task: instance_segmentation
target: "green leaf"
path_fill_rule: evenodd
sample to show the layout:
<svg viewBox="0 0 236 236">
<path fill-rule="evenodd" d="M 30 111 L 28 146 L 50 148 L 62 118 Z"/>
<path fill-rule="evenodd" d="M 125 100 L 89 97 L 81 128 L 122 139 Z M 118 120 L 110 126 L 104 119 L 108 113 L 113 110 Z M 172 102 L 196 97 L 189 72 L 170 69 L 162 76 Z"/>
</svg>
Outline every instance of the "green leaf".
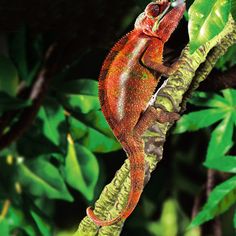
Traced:
<svg viewBox="0 0 236 236">
<path fill-rule="evenodd" d="M 42 63 L 43 55 L 43 44 L 44 46 L 42 35 L 34 33 L 35 34 L 28 34 L 28 32 L 27 27 L 23 26 L 21 29 L 9 34 L 8 47 L 10 56 L 14 63 L 17 68 L 18 73 L 21 80 L 24 80 L 26 85 L 30 85 L 30 84 L 35 77 Z"/>
<path fill-rule="evenodd" d="M 236 45 L 232 45 L 234 46 L 229 47 L 226 53 L 221 57 L 220 57 L 215 66 L 216 68 L 222 70 L 220 71 L 225 71 L 236 64 Z M 236 8 L 235 11 L 236 13 Z"/>
<path fill-rule="evenodd" d="M 38 159 L 27 161 L 19 160 L 18 169 L 18 180 L 21 185 L 23 190 L 35 196 L 40 197 L 46 197 L 50 199 L 63 199 L 69 201 L 73 201 L 72 197 L 68 191 L 64 182 L 57 168 L 47 161 L 40 158 L 36 158 Z"/>
<path fill-rule="evenodd" d="M 213 124 L 223 118 L 225 114 L 225 112 L 218 109 L 206 109 L 204 110 L 199 111 L 195 112 L 192 112 L 186 115 L 183 115 L 181 118 L 177 123 L 177 125 L 174 131 L 174 133 L 182 133 L 188 131 L 195 131 L 199 129 L 207 127 Z"/>
<path fill-rule="evenodd" d="M 58 84 L 56 89 L 59 89 L 60 92 L 68 94 L 78 94 L 94 96 L 98 96 L 98 82 L 94 80 L 90 79 L 81 79 L 77 80 L 74 80 L 62 82 Z"/>
<path fill-rule="evenodd" d="M 223 30 L 228 20 L 231 4 L 230 6 L 230 1 L 226 0 L 210 0 L 206 2 L 205 0 L 195 0 L 189 10 L 189 25 L 190 47 L 190 52 L 192 53 L 202 45 L 211 40 Z"/>
<path fill-rule="evenodd" d="M 71 111 L 76 114 L 81 114 L 81 113 L 85 114 L 93 110 L 98 110 L 100 107 L 100 105 L 98 97 L 98 82 L 93 80 L 87 79 L 79 79 L 81 80 L 76 80 L 68 82 L 67 81 L 68 85 L 64 84 L 57 89 L 56 91 L 58 95 L 58 97 L 60 101 L 67 110 Z"/>
<path fill-rule="evenodd" d="M 228 172 L 236 173 L 236 156 L 221 156 L 223 157 L 216 156 L 214 159 L 206 160 L 204 163 L 205 166 L 209 168 L 214 169 L 221 171 Z"/>
<path fill-rule="evenodd" d="M 202 209 L 193 220 L 190 225 L 190 227 L 194 227 L 200 225 L 205 222 L 224 212 L 231 206 L 236 202 L 236 176 L 233 177 L 225 181 L 216 187 L 214 188 L 209 197 L 207 202 Z"/>
<path fill-rule="evenodd" d="M 177 206 L 174 200 L 170 199 L 164 203 L 161 215 L 161 218 L 159 222 L 157 221 L 148 223 L 146 227 L 147 227 L 147 230 L 152 234 L 150 235 L 159 236 L 159 235 L 166 236 L 176 236 L 178 232 L 178 221 L 177 217 L 178 215 L 177 210 Z"/>
<path fill-rule="evenodd" d="M 234 89 L 224 89 L 226 90 L 222 90 L 223 95 L 226 101 L 228 101 L 228 102 L 231 106 L 233 111 L 235 112 L 236 110 L 236 90 Z"/>
<path fill-rule="evenodd" d="M 110 137 L 104 134 L 100 131 L 86 125 L 80 121 L 72 117 L 71 116 L 68 120 L 69 122 L 71 134 L 73 138 L 81 144 L 83 145 L 91 151 L 94 152 L 105 153 L 113 151 L 120 149 L 120 145 L 114 137 Z"/>
<path fill-rule="evenodd" d="M 205 107 L 221 108 L 223 109 L 227 108 L 230 104 L 229 102 L 225 100 L 225 98 L 215 93 L 205 92 L 195 92 L 192 96 L 188 101 L 190 103 L 194 105 Z"/>
<path fill-rule="evenodd" d="M 29 130 L 25 132 L 24 136 L 18 140 L 18 145 L 17 150 L 20 155 L 29 158 L 33 158 L 38 157 L 42 155 L 50 155 L 53 153 L 65 153 L 67 145 L 67 132 L 68 127 L 67 125 L 67 121 L 65 117 L 64 110 L 61 105 L 58 104 L 57 100 L 51 97 L 47 97 L 44 101 L 44 103 L 37 116 L 37 117 L 31 126 Z M 27 148 L 30 146 L 32 148 Z"/>
<path fill-rule="evenodd" d="M 61 96 L 60 100 L 65 107 L 68 110 L 78 114 L 79 113 L 87 113 L 93 110 L 98 110 L 100 107 L 98 97 L 94 96 L 84 95 L 63 95 L 65 96 Z"/>
<path fill-rule="evenodd" d="M 87 114 L 84 114 L 83 118 L 83 122 L 87 125 L 92 127 L 102 133 L 109 137 L 114 138 L 114 136 L 111 129 L 106 120 L 102 112 L 100 111 L 92 111 Z"/>
<path fill-rule="evenodd" d="M 15 96 L 17 92 L 18 84 L 18 77 L 17 72 L 15 67 L 10 59 L 2 55 L 0 55 L 0 91 L 4 92 L 11 96 Z"/>
<path fill-rule="evenodd" d="M 215 128 L 211 135 L 211 139 L 208 146 L 206 161 L 214 160 L 216 157 L 220 157 L 222 156 L 232 147 L 233 143 L 232 139 L 233 133 L 233 125 L 230 114 L 229 116 L 228 114 L 223 121 Z"/>
<path fill-rule="evenodd" d="M 233 112 L 232 115 L 232 119 L 236 127 L 236 112 Z"/>
<path fill-rule="evenodd" d="M 99 168 L 98 163 L 95 156 L 86 148 L 78 144 L 74 143 L 70 135 L 68 135 L 68 148 L 66 158 L 65 168 L 65 172 L 66 180 L 70 186 L 76 189 L 81 192 L 88 201 L 93 200 L 94 196 L 94 191 L 98 180 L 99 172 Z"/>
<path fill-rule="evenodd" d="M 234 21 L 236 21 L 236 1 L 235 0 L 231 0 L 231 13 L 233 17 Z"/>
<path fill-rule="evenodd" d="M 28 220 L 28 219 L 21 209 L 20 208 L 16 208 L 12 205 L 11 205 L 8 211 L 8 213 L 6 217 L 6 220 L 9 227 L 11 233 L 16 232 L 16 231 L 20 233 L 18 234 L 20 235 L 35 236 L 38 234 L 35 232 L 35 228 L 32 226 L 32 222 Z M 7 236 L 9 234 L 2 234 L 0 235 L 5 235 Z M 22 234 L 20 234 L 21 233 L 22 231 Z M 1 229 L 1 225 L 0 228 Z M 0 231 L 1 233 L 1 230 Z"/>
<path fill-rule="evenodd" d="M 65 121 L 65 117 L 64 110 L 63 108 L 59 106 L 60 107 L 50 106 L 52 107 L 46 106 L 42 106 L 39 111 L 38 116 L 43 122 L 43 132 L 48 139 L 52 141 L 55 145 L 59 145 L 60 143 L 60 134 L 59 127 L 62 122 Z"/>
<path fill-rule="evenodd" d="M 31 105 L 31 101 L 27 100 L 27 101 L 14 97 L 12 97 L 7 94 L 3 92 L 0 92 L 0 114 L 3 113 L 7 111 L 14 110 L 26 107 L 30 105 Z"/>
<path fill-rule="evenodd" d="M 163 234 L 164 235 L 173 235 L 173 236 L 177 235 L 178 230 L 177 215 L 177 207 L 175 201 L 171 199 L 165 201 L 163 208 L 161 217 L 160 222 L 162 226 Z M 171 224 L 171 228 L 170 226 Z"/>
<path fill-rule="evenodd" d="M 36 224 L 39 230 L 43 236 L 51 236 L 52 234 L 50 227 L 45 221 L 44 219 L 37 214 L 32 210 L 30 210 L 30 213 Z"/>
<path fill-rule="evenodd" d="M 6 219 L 1 219 L 0 217 L 0 235 L 6 235 L 6 236 L 10 235 L 10 230 L 9 225 Z"/>
</svg>

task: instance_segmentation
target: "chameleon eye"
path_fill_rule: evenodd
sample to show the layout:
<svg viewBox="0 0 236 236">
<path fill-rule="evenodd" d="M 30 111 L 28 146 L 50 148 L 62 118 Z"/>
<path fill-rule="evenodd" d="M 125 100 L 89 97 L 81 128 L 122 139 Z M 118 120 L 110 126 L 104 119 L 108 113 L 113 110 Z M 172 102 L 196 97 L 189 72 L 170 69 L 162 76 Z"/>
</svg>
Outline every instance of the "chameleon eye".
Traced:
<svg viewBox="0 0 236 236">
<path fill-rule="evenodd" d="M 156 18 L 160 13 L 160 8 L 158 4 L 154 3 L 150 3 L 146 8 L 145 13 L 146 11 L 147 16 L 151 18 Z"/>
</svg>

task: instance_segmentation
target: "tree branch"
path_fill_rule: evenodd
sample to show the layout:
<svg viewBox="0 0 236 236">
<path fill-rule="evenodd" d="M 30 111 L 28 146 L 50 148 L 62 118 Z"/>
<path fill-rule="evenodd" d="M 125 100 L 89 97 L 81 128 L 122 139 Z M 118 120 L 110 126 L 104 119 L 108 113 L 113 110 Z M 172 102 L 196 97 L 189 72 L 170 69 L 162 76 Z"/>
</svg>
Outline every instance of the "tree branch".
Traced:
<svg viewBox="0 0 236 236">
<path fill-rule="evenodd" d="M 18 120 L 15 124 L 13 124 L 9 131 L 8 131 L 4 134 L 0 136 L 0 150 L 1 150 L 8 146 L 17 139 L 25 132 L 32 122 L 37 114 L 38 111 L 42 102 L 47 89 L 55 71 L 56 66 L 54 61 L 55 59 L 54 55 L 55 51 L 55 46 L 51 46 L 48 50 L 46 54 L 45 58 L 41 71 L 39 72 L 35 82 L 33 86 L 28 99 L 32 100 L 32 104 L 31 106 L 24 109 L 20 116 Z M 2 124 L 1 129 L 3 129 L 5 123 L 7 124 L 6 122 Z"/>
<path fill-rule="evenodd" d="M 200 85 L 200 89 L 202 90 L 211 91 L 215 91 L 222 90 L 228 88 L 235 88 L 236 86 L 236 66 L 234 66 L 225 72 L 220 72 L 216 70 L 212 70 L 212 71 L 206 80 Z"/>
<path fill-rule="evenodd" d="M 229 46 L 235 43 L 236 39 L 236 28 L 231 18 L 229 22 L 221 34 L 220 34 L 208 43 L 200 48 L 192 55 L 189 54 L 188 46 L 184 49 L 179 59 L 181 63 L 180 67 L 172 76 L 168 78 L 167 82 L 163 88 L 159 92 L 154 107 L 161 107 L 168 111 L 181 111 L 183 97 L 189 89 L 191 84 L 191 92 L 189 95 L 194 91 L 199 83 L 205 79 L 213 67 L 220 54 L 209 53 L 211 49 L 215 48 L 221 52 L 225 52 Z M 128 197 L 130 187 L 129 168 L 129 162 L 127 159 L 124 164 L 116 174 L 112 182 L 105 187 L 95 205 L 94 211 L 97 216 L 103 219 L 109 219 L 118 215 L 121 210 L 125 207 Z M 149 166 L 149 174 L 155 169 L 158 162 L 162 159 L 163 147 L 166 138 L 166 134 L 172 124 L 168 123 L 164 124 L 156 123 L 148 129 L 142 137 L 145 143 L 145 151 L 146 155 L 145 159 Z M 113 236 L 120 235 L 123 226 L 124 220 L 114 225 L 100 228 L 93 223 L 90 218 L 85 217 L 81 222 L 75 236 L 115 235 Z M 193 87 L 192 80 L 195 83 Z"/>
</svg>

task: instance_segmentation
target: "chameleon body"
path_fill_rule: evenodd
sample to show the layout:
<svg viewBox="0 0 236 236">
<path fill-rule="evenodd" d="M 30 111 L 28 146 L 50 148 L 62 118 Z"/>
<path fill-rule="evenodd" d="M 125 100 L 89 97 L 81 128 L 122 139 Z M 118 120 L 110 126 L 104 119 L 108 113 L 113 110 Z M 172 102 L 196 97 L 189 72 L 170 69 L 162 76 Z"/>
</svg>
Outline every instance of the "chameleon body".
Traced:
<svg viewBox="0 0 236 236">
<path fill-rule="evenodd" d="M 129 33 L 119 40 L 112 49 L 105 60 L 100 73 L 99 82 L 99 97 L 102 111 L 115 136 L 121 144 L 127 155 L 130 161 L 130 168 L 131 188 L 127 204 L 125 208 L 116 218 L 104 221 L 98 218 L 94 213 L 90 206 L 87 210 L 87 214 L 98 226 L 105 226 L 113 224 L 128 217 L 132 213 L 138 202 L 143 189 L 145 174 L 144 145 L 141 136 L 148 127 L 154 123 L 154 121 L 165 122 L 177 119 L 176 113 L 169 113 L 150 107 L 146 109 L 151 98 L 157 86 L 159 78 L 162 74 L 169 75 L 175 71 L 175 66 L 171 67 L 167 67 L 162 64 L 163 47 L 178 24 L 183 15 L 185 8 L 185 4 L 183 0 L 175 7 L 169 11 L 171 3 L 166 0 L 160 0 L 155 2 L 148 4 L 144 12 L 137 18 L 134 30 Z"/>
</svg>

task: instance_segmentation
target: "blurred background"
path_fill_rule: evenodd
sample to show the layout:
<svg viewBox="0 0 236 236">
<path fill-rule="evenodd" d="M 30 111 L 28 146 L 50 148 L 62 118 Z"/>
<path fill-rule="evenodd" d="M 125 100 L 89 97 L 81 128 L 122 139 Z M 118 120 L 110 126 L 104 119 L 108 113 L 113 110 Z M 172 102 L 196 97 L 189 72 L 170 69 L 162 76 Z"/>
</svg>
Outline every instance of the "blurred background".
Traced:
<svg viewBox="0 0 236 236">
<path fill-rule="evenodd" d="M 136 18 L 149 1 L 145 0 L 95 0 L 91 1 L 79 0 L 42 0 L 38 1 L 0 0 L 0 162 L 0 235 L 44 235 L 69 235 L 77 229 L 79 223 L 85 215 L 85 209 L 98 198 L 104 185 L 109 183 L 124 161 L 126 156 L 113 136 L 100 110 L 97 94 L 97 81 L 102 62 L 112 46 L 117 40 L 132 29 Z M 164 147 L 164 156 L 145 189 L 138 207 L 126 222 L 122 235 L 151 236 L 183 236 L 214 235 L 215 222 L 206 223 L 201 229 L 186 230 L 190 221 L 206 200 L 206 189 L 208 170 L 202 164 L 205 158 L 211 131 L 209 127 L 193 133 L 176 134 L 170 133 Z M 187 24 L 187 14 L 166 46 L 164 59 L 170 61 L 176 58 L 188 41 Z M 233 235 L 232 209 L 221 216 L 219 221 L 224 235 Z M 232 64 L 234 54 L 221 64 L 221 70 L 215 69 L 212 76 L 223 76 L 222 69 L 227 70 Z M 200 90 L 216 92 L 225 86 L 210 82 L 202 85 Z M 226 176 L 215 172 L 215 183 L 221 182 Z M 187 104 L 187 112 L 197 111 L 196 106 Z M 188 8 L 192 1 L 188 1 Z M 231 152 L 235 154 L 235 148 Z"/>
</svg>

